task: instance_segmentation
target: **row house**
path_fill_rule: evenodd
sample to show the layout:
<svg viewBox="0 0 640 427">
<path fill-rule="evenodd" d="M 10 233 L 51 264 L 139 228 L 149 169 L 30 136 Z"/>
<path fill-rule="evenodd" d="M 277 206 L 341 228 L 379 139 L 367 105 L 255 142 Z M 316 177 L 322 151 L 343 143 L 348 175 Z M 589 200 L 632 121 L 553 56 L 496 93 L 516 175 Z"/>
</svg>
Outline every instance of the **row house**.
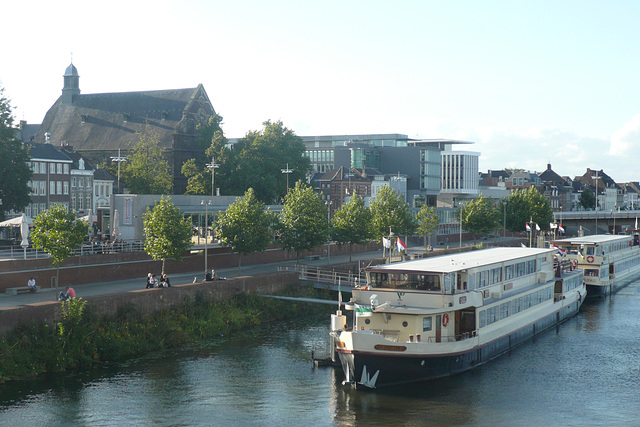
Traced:
<svg viewBox="0 0 640 427">
<path fill-rule="evenodd" d="M 25 209 L 25 214 L 31 217 L 35 217 L 40 213 L 45 211 L 54 204 L 60 204 L 69 209 L 72 160 L 64 153 L 53 146 L 49 143 L 32 143 L 29 150 L 30 158 L 30 166 L 33 172 L 32 178 L 30 182 L 31 194 L 31 202 Z"/>
</svg>

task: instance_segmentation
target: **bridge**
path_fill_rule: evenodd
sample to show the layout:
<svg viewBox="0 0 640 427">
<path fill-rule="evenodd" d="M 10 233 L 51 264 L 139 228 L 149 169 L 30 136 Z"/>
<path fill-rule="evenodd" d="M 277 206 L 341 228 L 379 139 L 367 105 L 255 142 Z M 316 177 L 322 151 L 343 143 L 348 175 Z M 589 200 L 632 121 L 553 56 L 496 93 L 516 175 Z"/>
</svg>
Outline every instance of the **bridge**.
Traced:
<svg viewBox="0 0 640 427">
<path fill-rule="evenodd" d="M 600 210 L 596 211 L 573 211 L 569 212 L 559 211 L 553 213 L 555 222 L 564 226 L 567 235 L 576 235 L 581 226 L 586 234 L 598 234 L 609 233 L 614 234 L 621 233 L 628 229 L 634 229 L 638 227 L 638 218 L 640 218 L 640 210 Z"/>
</svg>

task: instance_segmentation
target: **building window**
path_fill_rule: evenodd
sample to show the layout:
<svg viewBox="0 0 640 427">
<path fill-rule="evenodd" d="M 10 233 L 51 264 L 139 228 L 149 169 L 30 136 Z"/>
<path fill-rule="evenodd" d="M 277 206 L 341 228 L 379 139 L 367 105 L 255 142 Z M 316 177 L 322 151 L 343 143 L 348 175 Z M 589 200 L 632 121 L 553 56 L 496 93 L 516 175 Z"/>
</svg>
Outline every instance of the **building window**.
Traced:
<svg viewBox="0 0 640 427">
<path fill-rule="evenodd" d="M 73 193 L 71 195 L 70 201 L 71 199 L 71 207 L 74 211 L 75 210 L 77 209 L 76 202 L 76 195 L 77 194 Z"/>
<path fill-rule="evenodd" d="M 38 162 L 32 162 L 31 164 L 32 170 L 34 173 L 38 173 L 39 168 L 38 167 Z"/>
<path fill-rule="evenodd" d="M 49 192 L 50 195 L 54 195 L 56 194 L 55 189 L 55 181 L 50 181 L 50 185 Z"/>
<path fill-rule="evenodd" d="M 69 182 L 65 181 L 63 184 L 63 190 L 65 195 L 68 195 L 69 193 Z"/>
<path fill-rule="evenodd" d="M 71 188 L 76 188 L 76 177 L 72 177 L 71 180 Z"/>
<path fill-rule="evenodd" d="M 89 209 L 91 208 L 91 197 L 92 196 L 88 195 L 86 197 L 86 204 L 85 204 L 88 210 Z"/>
<path fill-rule="evenodd" d="M 78 209 L 80 210 L 84 210 L 84 197 L 81 195 L 79 195 L 78 198 L 78 202 L 79 204 Z"/>
<path fill-rule="evenodd" d="M 30 217 L 31 215 L 31 205 L 27 205 L 25 209 L 25 215 Z"/>
<path fill-rule="evenodd" d="M 47 163 L 43 162 L 41 163 L 40 164 L 40 173 L 42 174 L 46 174 L 46 164 Z"/>
<path fill-rule="evenodd" d="M 49 166 L 50 166 L 49 169 L 49 173 L 51 174 L 55 174 L 55 163 L 50 163 Z"/>
<path fill-rule="evenodd" d="M 57 172 L 58 174 L 62 174 L 62 165 L 63 164 L 59 163 L 57 165 Z"/>
<path fill-rule="evenodd" d="M 39 185 L 40 189 L 39 195 L 46 195 L 46 182 L 44 181 L 39 181 Z"/>
<path fill-rule="evenodd" d="M 32 213 L 33 217 L 36 217 L 38 214 L 38 204 L 33 204 L 33 208 Z"/>
<path fill-rule="evenodd" d="M 64 164 L 64 174 L 67 174 L 68 176 L 69 172 L 69 166 L 68 164 Z"/>
<path fill-rule="evenodd" d="M 45 203 L 40 203 L 40 213 L 44 212 L 47 208 Z"/>
<path fill-rule="evenodd" d="M 79 188 L 83 188 L 84 186 L 84 178 L 82 177 L 78 177 L 78 186 Z"/>
<path fill-rule="evenodd" d="M 57 181 L 56 185 L 57 187 L 57 194 L 62 194 L 62 183 L 61 181 Z"/>
</svg>

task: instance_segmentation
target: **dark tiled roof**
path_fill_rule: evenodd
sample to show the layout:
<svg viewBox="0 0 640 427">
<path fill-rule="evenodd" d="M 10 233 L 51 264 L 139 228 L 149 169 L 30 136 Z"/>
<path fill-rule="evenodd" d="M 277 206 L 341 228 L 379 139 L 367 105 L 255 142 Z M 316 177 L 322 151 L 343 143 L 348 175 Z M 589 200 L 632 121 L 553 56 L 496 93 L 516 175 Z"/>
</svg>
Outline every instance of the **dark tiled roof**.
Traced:
<svg viewBox="0 0 640 427">
<path fill-rule="evenodd" d="M 94 168 L 91 163 L 85 158 L 78 153 L 68 149 L 69 148 L 63 147 L 62 147 L 61 151 L 69 157 L 73 162 L 73 169 L 79 169 L 79 160 L 82 158 L 84 161 L 84 170 L 94 170 Z"/>
<path fill-rule="evenodd" d="M 114 182 L 118 179 L 115 176 L 105 169 L 96 169 L 94 173 L 94 180 L 110 181 L 114 181 Z"/>
<path fill-rule="evenodd" d="M 29 154 L 32 159 L 42 159 L 60 161 L 72 161 L 69 157 L 51 144 L 38 143 L 30 144 Z"/>
<path fill-rule="evenodd" d="M 44 141 L 44 132 L 50 132 L 52 144 L 57 146 L 72 145 L 77 152 L 101 151 L 133 148 L 140 138 L 135 134 L 149 131 L 157 133 L 162 147 L 168 149 L 174 148 L 175 143 L 174 134 L 194 135 L 197 122 L 202 122 L 215 113 L 202 84 L 195 88 L 167 90 L 79 95 L 74 96 L 72 105 L 65 105 L 60 97 L 47 113 L 36 137 L 36 141 Z"/>
</svg>

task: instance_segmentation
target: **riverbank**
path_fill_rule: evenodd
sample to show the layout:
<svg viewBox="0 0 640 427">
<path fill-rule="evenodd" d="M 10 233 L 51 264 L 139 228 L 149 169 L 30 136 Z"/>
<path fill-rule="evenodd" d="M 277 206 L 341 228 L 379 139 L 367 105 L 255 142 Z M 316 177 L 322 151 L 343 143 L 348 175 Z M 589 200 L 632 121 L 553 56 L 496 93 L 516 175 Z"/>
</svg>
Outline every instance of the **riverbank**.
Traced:
<svg viewBox="0 0 640 427">
<path fill-rule="evenodd" d="M 24 323 L 6 335 L 0 342 L 0 382 L 29 378 L 46 373 L 61 372 L 114 363 L 163 349 L 179 347 L 188 343 L 220 335 L 226 335 L 265 323 L 304 316 L 315 311 L 330 312 L 329 306 L 262 298 L 252 293 L 239 293 L 227 299 L 221 300 L 201 291 L 184 298 L 180 304 L 147 313 L 138 305 L 131 303 L 121 306 L 112 314 L 105 314 L 99 306 L 81 298 L 65 303 L 57 303 L 60 309 L 60 317 L 58 322 L 43 321 Z M 289 296 L 318 297 L 317 292 L 310 288 L 289 285 L 278 294 Z"/>
</svg>

